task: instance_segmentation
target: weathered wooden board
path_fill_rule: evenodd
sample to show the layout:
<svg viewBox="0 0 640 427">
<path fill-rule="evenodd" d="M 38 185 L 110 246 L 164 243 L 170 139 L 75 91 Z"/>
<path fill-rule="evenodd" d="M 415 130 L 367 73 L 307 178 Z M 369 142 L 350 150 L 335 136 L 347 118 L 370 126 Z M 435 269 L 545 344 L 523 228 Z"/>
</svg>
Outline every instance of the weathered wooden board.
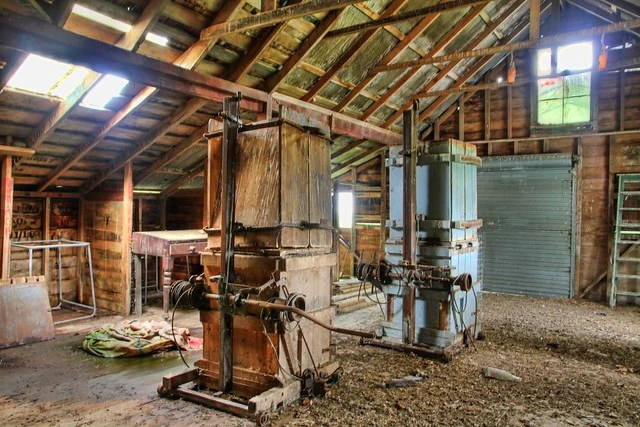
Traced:
<svg viewBox="0 0 640 427">
<path fill-rule="evenodd" d="M 44 277 L 40 276 L 37 281 L 32 280 L 26 283 L 0 284 L 0 349 L 20 345 L 43 341 L 54 338 L 55 334 Z"/>
</svg>

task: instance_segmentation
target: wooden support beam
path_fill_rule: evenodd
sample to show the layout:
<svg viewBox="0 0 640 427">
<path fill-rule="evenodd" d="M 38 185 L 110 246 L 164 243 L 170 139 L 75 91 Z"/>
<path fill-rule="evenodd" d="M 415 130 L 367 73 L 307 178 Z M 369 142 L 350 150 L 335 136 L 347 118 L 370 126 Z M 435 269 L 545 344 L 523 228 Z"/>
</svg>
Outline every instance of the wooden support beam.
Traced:
<svg viewBox="0 0 640 427">
<path fill-rule="evenodd" d="M 440 118 L 442 122 L 446 121 L 457 109 L 458 107 L 455 103 L 449 107 L 439 118 Z M 433 131 L 433 126 L 431 126 L 426 129 L 420 134 L 420 139 L 425 140 Z M 477 93 L 475 92 L 468 92 L 459 98 L 459 102 L 466 102 Z"/>
<path fill-rule="evenodd" d="M 355 165 L 359 165 L 367 162 L 377 156 L 383 150 L 387 148 L 384 146 L 376 145 L 357 156 L 351 159 L 345 163 L 338 166 L 332 169 L 331 174 L 332 179 L 335 179 L 343 175 L 348 172 Z"/>
<path fill-rule="evenodd" d="M 282 22 L 321 12 L 329 11 L 342 8 L 359 2 L 362 0 L 309 0 L 302 3 L 290 6 L 281 7 L 272 11 L 260 13 L 244 18 L 215 24 L 203 29 L 200 35 L 200 39 L 207 40 L 227 34 L 265 27 Z"/>
<path fill-rule="evenodd" d="M 11 250 L 11 243 L 10 239 L 12 227 L 13 191 L 12 164 L 12 160 L 11 156 L 5 155 L 0 155 L 0 199 L 2 206 L 0 213 L 0 247 L 1 251 L 0 256 L 0 279 L 5 279 L 9 278 Z"/>
<path fill-rule="evenodd" d="M 507 137 L 510 138 L 512 137 L 513 129 L 513 90 L 512 86 L 508 86 L 507 89 Z"/>
<path fill-rule="evenodd" d="M 204 174 L 204 164 L 197 167 L 184 176 L 180 178 L 174 183 L 169 187 L 161 192 L 160 197 L 165 198 L 169 197 L 177 191 L 183 186 L 189 183 L 195 178 Z"/>
<path fill-rule="evenodd" d="M 9 145 L 0 145 L 0 156 L 31 157 L 35 154 L 35 150 L 30 148 L 20 147 Z"/>
<path fill-rule="evenodd" d="M 465 126 L 465 101 L 463 97 L 460 97 L 458 101 L 458 139 L 464 142 Z"/>
<path fill-rule="evenodd" d="M 570 4 L 602 20 L 607 22 L 614 23 L 623 22 L 624 18 L 621 17 L 619 12 L 617 13 L 609 12 L 609 11 L 583 0 L 569 0 Z M 636 37 L 640 37 L 640 32 L 629 29 L 627 28 L 626 32 Z"/>
<path fill-rule="evenodd" d="M 151 165 L 135 176 L 134 182 L 136 186 L 151 175 L 161 170 L 168 163 L 201 141 L 205 140 L 204 135 L 207 131 L 208 126 L 205 124 L 191 135 L 183 139 L 182 142 L 157 159 Z"/>
<path fill-rule="evenodd" d="M 192 98 L 163 120 L 153 129 L 138 143 L 131 149 L 109 163 L 108 167 L 97 174 L 87 182 L 81 191 L 85 194 L 93 189 L 108 177 L 154 144 L 156 140 L 172 130 L 182 121 L 194 113 L 199 109 L 206 105 L 206 101 L 196 98 Z"/>
<path fill-rule="evenodd" d="M 122 209 L 122 220 L 120 226 L 119 234 L 121 234 L 122 255 L 121 274 L 121 286 L 125 289 L 121 289 L 123 296 L 123 307 L 122 314 L 126 315 L 130 314 L 132 277 L 131 276 L 131 244 L 133 225 L 133 172 L 132 163 L 128 162 L 124 168 L 123 198 Z"/>
<path fill-rule="evenodd" d="M 380 62 L 380 64 L 385 65 L 390 63 L 398 58 L 415 39 L 421 35 L 432 22 L 434 22 L 438 15 L 429 15 L 424 18 L 405 36 L 403 40 L 398 43 Z M 351 101 L 366 88 L 368 84 L 372 81 L 375 76 L 367 74 L 361 82 L 347 94 L 343 100 L 333 109 L 336 111 L 341 111 L 348 106 Z"/>
<path fill-rule="evenodd" d="M 360 24 L 345 27 L 331 31 L 327 34 L 326 38 L 343 36 L 361 32 L 367 30 L 374 29 L 425 16 L 432 14 L 437 14 L 462 8 L 471 6 L 482 3 L 483 6 L 487 4 L 488 0 L 453 0 L 431 6 L 400 13 L 394 16 L 382 17 L 381 19 Z"/>
<path fill-rule="evenodd" d="M 122 120 L 132 113 L 154 94 L 157 89 L 153 86 L 147 86 L 140 92 L 124 107 L 119 111 L 89 140 L 84 143 L 54 169 L 39 186 L 39 191 L 42 191 L 54 183 L 57 179 L 74 165 L 101 142 L 105 138 L 109 131 L 119 124 Z M 191 69 L 195 67 L 206 55 L 210 49 L 217 40 L 213 40 L 206 42 L 200 40 L 193 45 L 177 59 L 173 63 L 182 68 Z M 227 1 L 214 19 L 214 23 L 226 20 L 238 10 L 245 3 L 241 0 Z M 219 87 L 224 87 L 225 83 L 221 83 Z M 241 88 L 229 88 L 236 91 Z M 147 18 L 144 22 L 150 22 Z M 63 34 L 58 37 L 64 37 Z"/>
<path fill-rule="evenodd" d="M 312 86 L 302 98 L 305 101 L 309 101 L 327 85 L 332 78 L 364 48 L 367 44 L 373 40 L 377 33 L 378 29 L 370 29 L 353 42 L 352 46 L 340 56 L 327 72 Z M 385 10 L 381 16 L 380 20 L 384 20 L 394 14 L 407 3 L 407 0 L 394 0 Z M 326 37 L 334 31 L 327 33 Z"/>
<path fill-rule="evenodd" d="M 472 49 L 480 45 L 486 38 L 492 34 L 495 29 L 519 9 L 522 5 L 522 3 L 516 1 L 487 27 L 466 46 L 468 49 Z M 423 90 L 428 91 L 441 81 L 446 78 L 448 72 L 460 63 L 458 62 L 450 62 L 436 77 L 427 83 Z M 384 123 L 382 127 L 390 127 L 402 116 L 403 112 L 410 108 L 413 104 L 413 100 L 409 100 Z M 456 82 L 455 85 L 462 86 L 463 82 Z M 519 28 L 526 28 L 525 24 L 520 24 Z"/>
<path fill-rule="evenodd" d="M 489 88 L 484 91 L 484 131 L 485 139 L 489 140 L 491 132 L 491 93 Z"/>
<path fill-rule="evenodd" d="M 626 108 L 625 101 L 626 97 L 625 86 L 626 88 L 625 80 L 626 82 L 625 70 L 620 70 L 619 83 L 619 124 L 618 128 L 621 132 L 625 130 L 625 120 Z"/>
<path fill-rule="evenodd" d="M 380 171 L 381 175 L 380 182 L 380 244 L 379 248 L 380 254 L 385 254 L 386 232 L 386 221 L 388 217 L 388 198 L 387 175 L 386 156 L 384 151 L 380 155 Z"/>
<path fill-rule="evenodd" d="M 640 6 L 632 3 L 627 0 L 607 0 L 607 2 L 614 6 L 618 9 L 623 10 L 628 13 L 637 17 L 640 17 Z"/>
<path fill-rule="evenodd" d="M 477 62 L 452 86 L 455 88 L 460 88 L 486 66 L 491 61 L 492 57 L 487 57 Z M 524 21 L 516 27 L 506 38 L 501 41 L 501 44 L 508 44 L 520 37 L 527 28 L 528 26 L 528 21 Z M 420 113 L 419 117 L 419 121 L 423 121 L 433 112 L 446 100 L 447 96 L 441 96 Z M 436 77 L 431 83 L 435 84 L 441 79 Z"/>
<path fill-rule="evenodd" d="M 448 34 L 440 39 L 425 58 L 433 57 L 439 53 L 463 31 L 464 31 L 471 22 L 479 16 L 482 11 L 482 6 L 475 6 L 468 12 L 466 16 L 457 23 Z M 366 110 L 360 118 L 365 120 L 375 114 L 384 104 L 419 72 L 419 67 L 409 71 L 402 77 L 388 90 L 382 95 L 378 101 Z M 402 114 L 402 112 L 409 108 L 413 102 L 409 100 L 393 117 L 393 121 L 389 120 L 385 123 L 384 127 L 390 127 Z M 437 76 L 445 77 L 458 64 L 452 63 L 444 67 Z M 479 36 L 475 38 L 472 44 L 477 45 L 485 38 L 484 34 L 492 34 L 486 28 Z M 516 6 L 512 5 L 507 12 L 518 9 L 520 5 Z M 432 87 L 431 82 L 426 82 L 426 91 Z M 494 23 L 496 27 L 499 25 Z"/>
<path fill-rule="evenodd" d="M 336 151 L 331 154 L 331 160 L 337 159 L 338 158 L 344 154 L 350 151 L 366 142 L 366 140 L 357 140 L 355 141 L 350 143 L 346 145 L 342 148 Z"/>
<path fill-rule="evenodd" d="M 529 0 L 529 7 L 530 10 L 529 15 L 529 40 L 535 40 L 540 37 L 540 0 Z"/>
<path fill-rule="evenodd" d="M 502 43 L 497 46 L 472 50 L 467 50 L 450 54 L 410 61 L 401 62 L 387 65 L 374 67 L 371 72 L 377 73 L 394 70 L 419 67 L 430 64 L 433 64 L 485 56 L 492 56 L 496 54 L 526 49 L 553 46 L 569 41 L 578 40 L 604 34 L 616 32 L 628 29 L 640 27 L 640 18 L 607 25 L 585 29 L 573 32 L 550 36 L 539 39 L 516 42 L 511 42 L 507 44 Z"/>
<path fill-rule="evenodd" d="M 266 79 L 263 89 L 271 94 L 288 76 L 302 60 L 310 50 L 312 50 L 323 38 L 344 11 L 344 9 L 339 10 L 333 10 L 328 13 L 317 27 L 313 31 L 302 43 L 298 49 L 293 53 L 278 72 Z"/>
</svg>

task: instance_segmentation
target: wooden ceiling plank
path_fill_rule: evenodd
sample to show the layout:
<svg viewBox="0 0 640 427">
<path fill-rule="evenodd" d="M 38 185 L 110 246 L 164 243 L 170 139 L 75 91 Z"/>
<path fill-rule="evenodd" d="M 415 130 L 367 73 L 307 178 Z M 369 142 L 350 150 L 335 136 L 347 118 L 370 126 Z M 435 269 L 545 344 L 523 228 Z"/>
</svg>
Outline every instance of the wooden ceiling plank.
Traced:
<svg viewBox="0 0 640 427">
<path fill-rule="evenodd" d="M 180 189 L 183 186 L 187 184 L 197 177 L 204 174 L 204 165 L 200 165 L 191 171 L 186 175 L 180 178 L 173 184 L 169 187 L 160 193 L 160 198 L 166 198 L 170 196 Z"/>
<path fill-rule="evenodd" d="M 523 3 L 516 1 L 497 18 L 496 18 L 493 23 L 484 29 L 467 47 L 471 49 L 478 46 L 487 37 L 493 33 L 493 31 L 521 7 Z M 442 79 L 446 78 L 449 71 L 459 64 L 459 61 L 449 63 L 434 79 L 432 79 L 423 89 L 423 91 L 427 91 L 439 83 Z M 413 100 L 411 99 L 405 103 L 401 109 L 396 111 L 383 125 L 385 127 L 391 127 L 402 115 L 404 111 L 411 107 Z M 549 3 L 547 3 L 545 7 L 549 8 Z"/>
<path fill-rule="evenodd" d="M 488 56 L 477 62 L 456 82 L 451 86 L 454 88 L 460 88 L 490 62 L 493 56 Z M 529 28 L 529 21 L 524 21 L 519 25 L 504 39 L 497 46 L 507 45 L 513 42 L 525 31 Z M 444 96 L 440 97 L 419 114 L 419 122 L 423 121 L 443 103 L 448 96 Z M 546 8 L 541 13 L 541 14 L 545 12 Z M 550 7 L 548 3 L 546 6 Z"/>
<path fill-rule="evenodd" d="M 271 76 L 266 79 L 263 89 L 267 92 L 272 93 L 289 75 L 302 60 L 310 50 L 312 50 L 323 38 L 344 11 L 344 9 L 333 10 L 328 13 L 317 27 L 313 31 L 302 43 L 299 47 L 287 60 L 283 65 L 281 69 Z"/>
<path fill-rule="evenodd" d="M 365 47 L 378 34 L 379 28 L 366 30 L 359 38 L 355 40 L 350 48 L 342 54 L 330 68 L 307 92 L 302 99 L 305 101 L 309 101 L 328 84 L 331 79 Z M 408 0 L 394 0 L 381 15 L 380 19 L 387 18 L 394 14 L 407 3 Z"/>
<path fill-rule="evenodd" d="M 271 11 L 259 13 L 245 18 L 218 23 L 204 29 L 200 34 L 201 39 L 206 40 L 227 34 L 265 27 L 293 19 L 315 14 L 316 13 L 340 9 L 359 2 L 362 0 L 309 0 L 298 4 L 282 7 Z"/>
<path fill-rule="evenodd" d="M 420 67 L 424 65 L 433 64 L 485 56 L 492 56 L 499 53 L 556 45 L 562 43 L 572 40 L 626 30 L 640 27 L 640 18 L 636 19 L 628 20 L 602 26 L 589 28 L 568 33 L 553 35 L 539 39 L 516 42 L 505 45 L 501 44 L 496 46 L 486 48 L 471 50 L 467 50 L 450 54 L 430 58 L 391 64 L 384 66 L 376 67 L 371 71 L 375 73 L 393 70 Z"/>
<path fill-rule="evenodd" d="M 406 35 L 404 39 L 397 44 L 380 62 L 380 64 L 386 64 L 390 63 L 403 53 L 410 43 L 422 34 L 426 29 L 439 15 L 428 15 L 423 19 Z M 353 99 L 365 89 L 368 84 L 372 81 L 375 76 L 373 75 L 367 74 L 363 80 L 352 90 L 347 95 L 335 108 L 336 111 L 343 111 Z"/>
<path fill-rule="evenodd" d="M 353 165 L 358 165 L 367 162 L 378 155 L 379 155 L 380 151 L 384 150 L 388 147 L 379 145 L 375 145 L 375 146 L 348 161 L 347 162 L 332 169 L 331 174 L 332 179 L 335 179 L 344 174 L 348 172 Z"/>
<path fill-rule="evenodd" d="M 337 159 L 338 158 L 344 154 L 360 146 L 366 142 L 368 142 L 365 140 L 357 140 L 345 145 L 346 146 L 336 151 L 331 154 L 331 160 Z"/>
<path fill-rule="evenodd" d="M 440 13 L 466 7 L 473 6 L 480 3 L 485 5 L 489 2 L 486 0 L 454 0 L 441 3 L 435 5 L 398 14 L 394 16 L 382 17 L 381 19 L 338 29 L 332 31 L 327 34 L 326 38 L 342 36 L 391 25 L 408 20 L 413 19 L 431 14 Z"/>
<path fill-rule="evenodd" d="M 483 6 L 474 6 L 465 16 L 463 19 L 458 22 L 454 28 L 442 38 L 438 42 L 428 53 L 427 57 L 432 57 L 439 53 L 469 25 L 483 10 Z M 367 109 L 360 118 L 365 121 L 377 111 L 396 93 L 409 81 L 417 74 L 420 69 L 416 69 L 410 70 L 404 75 L 387 91 L 381 96 L 379 100 Z M 458 64 L 450 63 L 440 71 L 439 75 L 447 75 Z M 478 36 L 475 43 L 479 44 L 481 41 Z"/>
<path fill-rule="evenodd" d="M 138 184 L 154 173 L 159 171 L 168 163 L 204 139 L 204 135 L 207 131 L 207 124 L 205 124 L 190 136 L 184 138 L 182 142 L 170 150 L 155 161 L 148 167 L 134 177 L 134 184 Z"/>
<path fill-rule="evenodd" d="M 82 83 L 74 91 L 70 96 L 60 102 L 53 112 L 33 131 L 26 141 L 26 146 L 37 149 L 55 130 L 60 123 L 80 102 L 88 91 L 97 83 L 101 76 L 100 73 L 90 71 Z M 149 30 L 153 27 L 162 14 L 164 9 L 171 0 L 151 0 L 142 13 L 139 19 L 132 27 L 130 31 L 126 33 L 114 45 L 128 51 L 136 50 L 139 45 L 144 39 Z"/>
<path fill-rule="evenodd" d="M 42 191 L 54 183 L 61 176 L 102 141 L 107 134 L 125 118 L 139 107 L 155 93 L 156 88 L 152 86 L 147 86 L 140 92 L 123 108 L 116 113 L 96 134 L 92 139 L 86 142 L 71 155 L 59 164 L 38 187 Z M 215 38 L 208 41 L 199 40 L 195 43 L 176 60 L 174 64 L 183 68 L 192 69 L 205 57 L 211 48 L 217 41 Z M 213 20 L 214 23 L 223 22 L 231 17 L 236 11 L 240 10 L 244 3 L 243 0 L 227 1 Z"/>
</svg>

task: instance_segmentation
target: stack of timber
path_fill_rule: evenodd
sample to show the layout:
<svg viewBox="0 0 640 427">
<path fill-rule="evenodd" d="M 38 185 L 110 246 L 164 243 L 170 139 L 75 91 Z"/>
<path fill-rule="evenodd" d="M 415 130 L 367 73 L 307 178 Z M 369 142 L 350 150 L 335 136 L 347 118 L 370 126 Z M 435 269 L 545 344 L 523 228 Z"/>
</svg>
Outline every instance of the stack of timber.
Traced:
<svg viewBox="0 0 640 427">
<path fill-rule="evenodd" d="M 367 282 L 363 282 L 356 278 L 352 279 L 342 279 L 333 283 L 331 304 L 336 307 L 337 314 L 347 313 L 353 311 L 374 305 L 380 303 L 384 303 L 384 295 L 375 288 L 372 289 L 372 285 Z"/>
</svg>

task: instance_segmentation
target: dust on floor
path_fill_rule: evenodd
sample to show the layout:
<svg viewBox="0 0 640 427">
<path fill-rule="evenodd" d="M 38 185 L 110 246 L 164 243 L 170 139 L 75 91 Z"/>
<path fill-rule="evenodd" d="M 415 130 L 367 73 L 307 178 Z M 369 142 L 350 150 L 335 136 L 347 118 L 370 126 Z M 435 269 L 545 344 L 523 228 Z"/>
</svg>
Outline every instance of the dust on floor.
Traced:
<svg viewBox="0 0 640 427">
<path fill-rule="evenodd" d="M 598 304 L 581 301 L 540 299 L 486 294 L 484 298 L 481 317 L 488 338 L 458 355 L 448 364 L 376 348 L 360 346 L 356 340 L 335 335 L 333 350 L 345 373 L 327 397 L 294 404 L 272 418 L 272 425 L 325 425 L 329 426 L 394 425 L 527 425 L 538 426 L 583 425 L 587 426 L 640 425 L 640 310 L 636 307 L 609 308 Z M 161 377 L 170 372 L 180 372 L 184 367 L 176 352 L 134 360 L 106 360 L 87 355 L 78 349 L 84 333 L 74 334 L 72 326 L 65 326 L 64 333 L 52 341 L 0 351 L 0 419 L 3 425 L 126 425 L 130 426 L 207 425 L 253 425 L 249 421 L 187 402 L 157 398 L 155 391 Z M 373 328 L 382 316 L 377 306 L 337 317 L 333 323 L 366 330 Z M 388 380 L 419 372 L 427 376 L 416 387 L 388 389 L 381 385 Z M 482 369 L 489 366 L 506 369 L 523 379 L 518 383 L 483 378 Z M 199 334 L 197 313 L 181 313 L 175 318 Z M 191 353 L 187 358 L 191 364 L 200 355 Z M 92 324 L 105 323 L 97 318 Z"/>
</svg>

